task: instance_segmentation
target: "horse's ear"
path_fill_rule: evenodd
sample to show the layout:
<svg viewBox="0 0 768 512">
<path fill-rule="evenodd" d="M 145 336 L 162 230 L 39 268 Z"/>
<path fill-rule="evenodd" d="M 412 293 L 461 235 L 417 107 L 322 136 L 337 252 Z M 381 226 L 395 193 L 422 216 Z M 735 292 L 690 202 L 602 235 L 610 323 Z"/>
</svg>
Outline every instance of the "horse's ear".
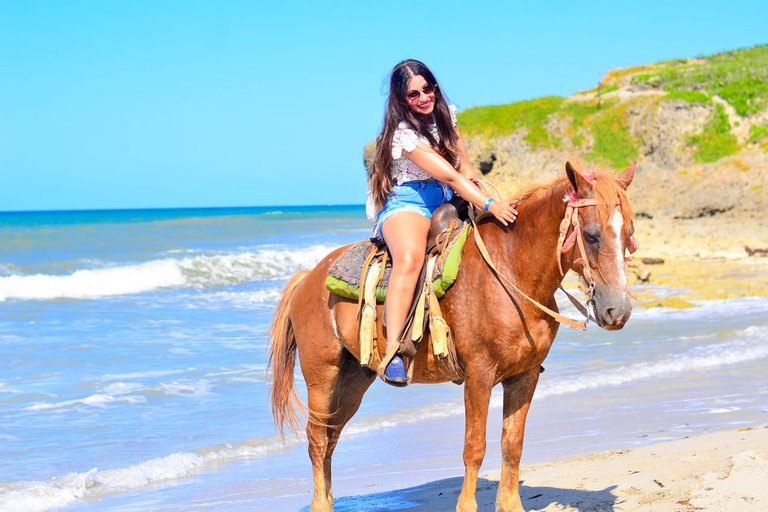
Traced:
<svg viewBox="0 0 768 512">
<path fill-rule="evenodd" d="M 617 183 L 624 189 L 626 190 L 629 186 L 633 180 L 635 174 L 636 162 L 637 161 L 633 161 L 623 172 L 617 179 Z"/>
<path fill-rule="evenodd" d="M 574 189 L 577 194 L 582 190 L 588 187 L 588 182 L 584 178 L 573 166 L 568 160 L 565 166 L 566 173 L 570 182 Z"/>
</svg>

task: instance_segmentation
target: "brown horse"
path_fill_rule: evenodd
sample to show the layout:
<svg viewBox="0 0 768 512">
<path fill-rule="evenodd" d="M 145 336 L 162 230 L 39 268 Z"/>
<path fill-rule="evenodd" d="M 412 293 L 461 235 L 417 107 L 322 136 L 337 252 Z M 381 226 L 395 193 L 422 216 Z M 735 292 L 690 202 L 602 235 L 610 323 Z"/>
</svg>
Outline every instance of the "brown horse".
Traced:
<svg viewBox="0 0 768 512">
<path fill-rule="evenodd" d="M 540 367 L 551 347 L 560 324 L 505 285 L 493 273 L 470 236 L 463 251 L 463 260 L 457 281 L 441 300 L 441 310 L 451 329 L 459 361 L 464 370 L 466 423 L 464 452 L 465 476 L 456 511 L 476 511 L 477 475 L 486 451 L 486 423 L 492 388 L 500 382 L 503 386 L 502 468 L 496 503 L 496 511 L 523 511 L 518 486 L 525 420 L 539 377 Z M 477 227 L 498 270 L 516 283 L 519 288 L 546 307 L 556 310 L 555 292 L 562 279 L 559 268 L 572 269 L 584 278 L 586 262 L 595 282 L 592 303 L 597 324 L 608 330 L 622 329 L 632 312 L 625 271 L 625 250 L 632 234 L 632 208 L 625 191 L 634 177 L 634 163 L 618 178 L 611 174 L 593 171 L 582 173 L 566 163 L 566 175 L 547 185 L 534 187 L 519 194 L 519 221 L 506 228 L 491 217 L 483 217 Z M 311 512 L 332 511 L 331 458 L 343 428 L 358 409 L 364 394 L 376 376 L 359 365 L 358 303 L 328 293 L 324 284 L 329 265 L 345 250 L 344 246 L 327 256 L 313 270 L 295 275 L 286 286 L 270 331 L 271 340 L 270 365 L 273 371 L 271 396 L 273 415 L 281 433 L 285 423 L 297 428 L 297 397 L 293 379 L 296 350 L 300 355 L 301 370 L 306 381 L 309 419 L 306 427 L 314 480 Z M 567 208 L 566 200 L 594 198 L 598 204 L 578 209 L 587 262 L 574 243 L 561 254 L 558 250 L 559 226 Z M 429 340 L 425 339 L 415 357 L 414 383 L 445 383 L 448 379 L 426 360 Z M 379 351 L 384 352 L 385 329 L 378 324 Z"/>
</svg>

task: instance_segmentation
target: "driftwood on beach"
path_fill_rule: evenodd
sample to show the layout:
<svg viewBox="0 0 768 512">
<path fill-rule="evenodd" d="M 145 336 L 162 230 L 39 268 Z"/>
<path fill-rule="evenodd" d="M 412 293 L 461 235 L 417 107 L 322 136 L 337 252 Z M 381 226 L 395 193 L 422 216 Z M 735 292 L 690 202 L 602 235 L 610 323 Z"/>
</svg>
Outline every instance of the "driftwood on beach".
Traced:
<svg viewBox="0 0 768 512">
<path fill-rule="evenodd" d="M 747 253 L 750 257 L 754 256 L 761 257 L 768 257 L 768 249 L 762 248 L 757 248 L 753 249 L 747 246 L 743 247 Z"/>
</svg>

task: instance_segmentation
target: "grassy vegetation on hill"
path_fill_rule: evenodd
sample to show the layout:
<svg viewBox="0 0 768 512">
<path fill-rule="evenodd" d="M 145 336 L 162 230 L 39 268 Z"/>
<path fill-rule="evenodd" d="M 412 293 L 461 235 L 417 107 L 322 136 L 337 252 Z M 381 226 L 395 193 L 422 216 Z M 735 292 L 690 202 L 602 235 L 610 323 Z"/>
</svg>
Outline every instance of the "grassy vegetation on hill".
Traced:
<svg viewBox="0 0 768 512">
<path fill-rule="evenodd" d="M 667 92 L 663 99 L 670 100 L 681 100 L 690 103 L 712 104 L 713 102 L 712 98 L 703 92 L 696 90 L 680 90 L 674 89 Z"/>
<path fill-rule="evenodd" d="M 749 142 L 753 143 L 757 143 L 768 140 L 768 120 L 764 124 L 760 125 L 754 125 L 751 127 L 750 134 Z"/>
<path fill-rule="evenodd" d="M 642 103 L 644 108 L 658 108 L 661 101 L 683 101 L 687 103 L 704 105 L 712 111 L 706 123 L 688 134 L 680 143 L 691 148 L 693 159 L 703 163 L 713 162 L 736 153 L 741 149 L 723 105 L 713 102 L 714 94 L 727 101 L 741 118 L 751 116 L 768 108 L 768 44 L 694 59 L 681 59 L 611 71 L 604 77 L 600 90 L 603 99 L 598 106 L 596 87 L 569 100 L 559 97 L 547 97 L 504 105 L 470 108 L 458 114 L 461 129 L 466 137 L 480 136 L 487 140 L 511 135 L 524 129 L 523 139 L 534 148 L 560 148 L 565 140 L 573 147 L 584 149 L 586 159 L 621 167 L 638 156 L 643 142 L 629 130 L 629 106 Z M 759 144 L 768 150 L 768 122 L 751 126 L 747 143 Z M 620 101 L 612 92 L 632 86 L 641 86 L 628 93 L 636 95 L 634 99 Z M 656 94 L 643 94 L 644 90 Z"/>
<path fill-rule="evenodd" d="M 636 159 L 642 142 L 630 132 L 628 125 L 628 104 L 622 104 L 611 108 L 605 109 L 591 119 L 591 130 L 594 140 L 593 149 L 585 155 L 589 161 L 605 161 L 615 168 L 622 168 L 632 161 Z"/>
<path fill-rule="evenodd" d="M 523 138 L 534 147 L 551 147 L 559 143 L 550 136 L 545 126 L 548 121 L 548 116 L 558 111 L 564 99 L 560 97 L 552 96 L 537 99 L 513 103 L 504 105 L 477 107 L 466 110 L 458 114 L 462 131 L 466 136 L 481 135 L 490 138 L 512 135 L 521 128 L 525 128 L 528 132 Z"/>
<path fill-rule="evenodd" d="M 739 145 L 735 136 L 730 132 L 731 126 L 727 115 L 722 105 L 717 104 L 715 109 L 701 133 L 688 138 L 688 143 L 695 147 L 694 159 L 702 163 L 708 163 L 717 161 L 721 158 L 735 154 L 740 150 Z"/>
<path fill-rule="evenodd" d="M 768 104 L 768 45 L 727 52 L 688 61 L 678 61 L 683 65 L 665 66 L 657 65 L 657 69 L 635 75 L 632 79 L 632 83 L 660 87 L 669 92 L 680 91 L 695 91 L 720 96 L 733 106 L 738 114 L 743 117 L 752 115 L 764 109 Z"/>
<path fill-rule="evenodd" d="M 637 156 L 641 141 L 630 133 L 628 125 L 627 105 L 611 100 L 603 102 L 599 109 L 595 101 L 573 101 L 563 104 L 564 99 L 555 96 L 498 106 L 472 108 L 458 114 L 459 121 L 463 135 L 468 137 L 479 135 L 489 138 L 511 135 L 523 127 L 528 131 L 523 138 L 535 148 L 558 148 L 563 141 L 549 132 L 546 126 L 550 121 L 550 115 L 554 114 L 568 125 L 566 132 L 573 146 L 581 147 L 587 137 L 594 143 L 586 156 L 590 160 L 603 162 L 618 167 L 624 166 Z"/>
</svg>

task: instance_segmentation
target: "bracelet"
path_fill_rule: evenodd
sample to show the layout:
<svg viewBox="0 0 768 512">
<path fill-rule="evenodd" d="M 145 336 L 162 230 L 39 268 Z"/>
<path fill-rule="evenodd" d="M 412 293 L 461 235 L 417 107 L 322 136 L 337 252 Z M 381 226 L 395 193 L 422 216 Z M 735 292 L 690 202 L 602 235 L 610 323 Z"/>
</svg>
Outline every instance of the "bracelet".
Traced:
<svg viewBox="0 0 768 512">
<path fill-rule="evenodd" d="M 484 209 L 487 213 L 489 211 L 489 207 L 492 202 L 494 199 L 491 197 L 485 202 Z"/>
</svg>

